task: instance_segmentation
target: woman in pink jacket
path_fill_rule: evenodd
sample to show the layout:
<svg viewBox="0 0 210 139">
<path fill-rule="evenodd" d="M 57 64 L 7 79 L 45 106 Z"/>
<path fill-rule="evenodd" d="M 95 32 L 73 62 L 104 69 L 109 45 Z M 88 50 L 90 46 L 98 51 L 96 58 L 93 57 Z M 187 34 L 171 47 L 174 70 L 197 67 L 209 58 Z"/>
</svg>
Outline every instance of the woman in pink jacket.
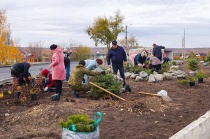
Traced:
<svg viewBox="0 0 210 139">
<path fill-rule="evenodd" d="M 50 46 L 50 50 L 51 49 L 53 53 L 52 58 L 52 62 L 49 66 L 49 68 L 52 68 L 52 78 L 55 82 L 56 94 L 52 96 L 52 100 L 59 100 L 60 98 L 60 97 L 62 90 L 62 82 L 65 78 L 65 72 L 64 59 L 64 55 L 62 49 L 57 45 L 53 44 Z"/>
</svg>

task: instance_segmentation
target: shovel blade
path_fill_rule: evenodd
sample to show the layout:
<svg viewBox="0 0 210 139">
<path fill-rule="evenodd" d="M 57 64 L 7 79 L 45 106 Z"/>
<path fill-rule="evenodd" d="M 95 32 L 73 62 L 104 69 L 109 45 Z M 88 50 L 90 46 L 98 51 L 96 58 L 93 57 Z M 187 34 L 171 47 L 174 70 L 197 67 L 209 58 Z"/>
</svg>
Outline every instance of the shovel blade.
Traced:
<svg viewBox="0 0 210 139">
<path fill-rule="evenodd" d="M 162 96 L 163 100 L 169 102 L 173 100 L 168 96 Z"/>
</svg>

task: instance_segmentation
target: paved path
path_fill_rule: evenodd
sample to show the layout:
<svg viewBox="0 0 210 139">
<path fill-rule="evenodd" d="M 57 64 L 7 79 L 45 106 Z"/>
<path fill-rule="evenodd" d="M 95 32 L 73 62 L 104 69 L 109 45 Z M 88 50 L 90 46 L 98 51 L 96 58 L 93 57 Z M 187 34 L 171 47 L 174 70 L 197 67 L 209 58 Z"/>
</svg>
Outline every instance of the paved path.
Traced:
<svg viewBox="0 0 210 139">
<path fill-rule="evenodd" d="M 35 63 L 37 64 L 32 64 L 31 69 L 30 67 L 29 71 L 33 77 L 37 77 L 35 76 L 39 74 L 37 73 L 40 73 L 40 68 L 47 68 L 48 70 L 49 63 Z M 0 80 L 5 80 L 3 79 L 11 78 L 10 66 L 5 66 L 7 67 L 0 67 Z M 71 62 L 71 68 L 74 68 L 78 63 L 79 62 Z"/>
</svg>

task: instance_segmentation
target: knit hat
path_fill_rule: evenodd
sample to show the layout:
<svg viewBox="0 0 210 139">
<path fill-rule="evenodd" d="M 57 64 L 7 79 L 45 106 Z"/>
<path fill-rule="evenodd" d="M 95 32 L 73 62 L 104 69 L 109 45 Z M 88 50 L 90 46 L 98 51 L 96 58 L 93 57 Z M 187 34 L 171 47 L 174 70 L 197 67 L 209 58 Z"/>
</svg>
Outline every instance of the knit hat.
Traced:
<svg viewBox="0 0 210 139">
<path fill-rule="evenodd" d="M 47 69 L 43 69 L 41 73 L 42 73 L 42 76 L 43 74 L 46 78 L 49 72 Z"/>
<path fill-rule="evenodd" d="M 96 59 L 96 61 L 98 65 L 102 65 L 103 63 L 104 62 L 100 59 Z"/>
<path fill-rule="evenodd" d="M 57 48 L 57 45 L 53 44 L 50 46 L 51 51 L 52 50 L 53 50 Z"/>
<path fill-rule="evenodd" d="M 86 65 L 84 64 L 86 64 L 84 60 L 82 60 L 78 63 L 80 64 L 84 66 Z"/>
<path fill-rule="evenodd" d="M 117 41 L 115 39 L 113 42 L 112 40 L 112 45 L 117 45 Z"/>
</svg>

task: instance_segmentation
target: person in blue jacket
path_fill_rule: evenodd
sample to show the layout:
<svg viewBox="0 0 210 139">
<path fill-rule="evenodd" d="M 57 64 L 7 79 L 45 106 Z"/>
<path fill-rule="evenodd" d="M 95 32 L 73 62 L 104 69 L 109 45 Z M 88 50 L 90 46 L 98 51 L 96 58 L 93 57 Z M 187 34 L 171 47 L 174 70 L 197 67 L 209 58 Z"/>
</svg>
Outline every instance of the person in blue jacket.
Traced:
<svg viewBox="0 0 210 139">
<path fill-rule="evenodd" d="M 115 75 L 116 73 L 117 75 L 118 70 L 120 71 L 120 75 L 123 80 L 123 86 L 127 85 L 126 84 L 125 81 L 124 68 L 124 64 L 126 64 L 127 58 L 126 54 L 123 48 L 123 47 L 117 45 L 117 41 L 115 40 L 113 41 L 112 42 L 112 46 L 108 52 L 107 61 L 108 67 L 111 68 L 111 66 Z M 112 63 L 112 66 L 111 65 Z"/>
<path fill-rule="evenodd" d="M 153 44 L 153 55 L 159 59 L 161 62 L 162 60 L 162 53 L 161 49 L 165 49 L 165 47 L 163 46 L 159 46 L 155 44 Z"/>
<path fill-rule="evenodd" d="M 84 60 L 85 62 L 85 68 L 89 69 L 90 70 L 94 70 L 99 67 L 99 66 L 103 64 L 103 63 L 102 59 L 99 59 L 99 58 L 95 60 L 87 59 L 89 60 Z M 86 74 L 84 76 L 83 83 L 86 84 L 89 82 L 88 77 Z"/>
<path fill-rule="evenodd" d="M 138 65 L 139 62 L 141 64 L 144 65 L 146 60 L 147 60 L 147 57 L 148 55 L 146 51 L 143 51 L 139 53 L 134 57 L 134 64 L 137 65 Z"/>
</svg>

